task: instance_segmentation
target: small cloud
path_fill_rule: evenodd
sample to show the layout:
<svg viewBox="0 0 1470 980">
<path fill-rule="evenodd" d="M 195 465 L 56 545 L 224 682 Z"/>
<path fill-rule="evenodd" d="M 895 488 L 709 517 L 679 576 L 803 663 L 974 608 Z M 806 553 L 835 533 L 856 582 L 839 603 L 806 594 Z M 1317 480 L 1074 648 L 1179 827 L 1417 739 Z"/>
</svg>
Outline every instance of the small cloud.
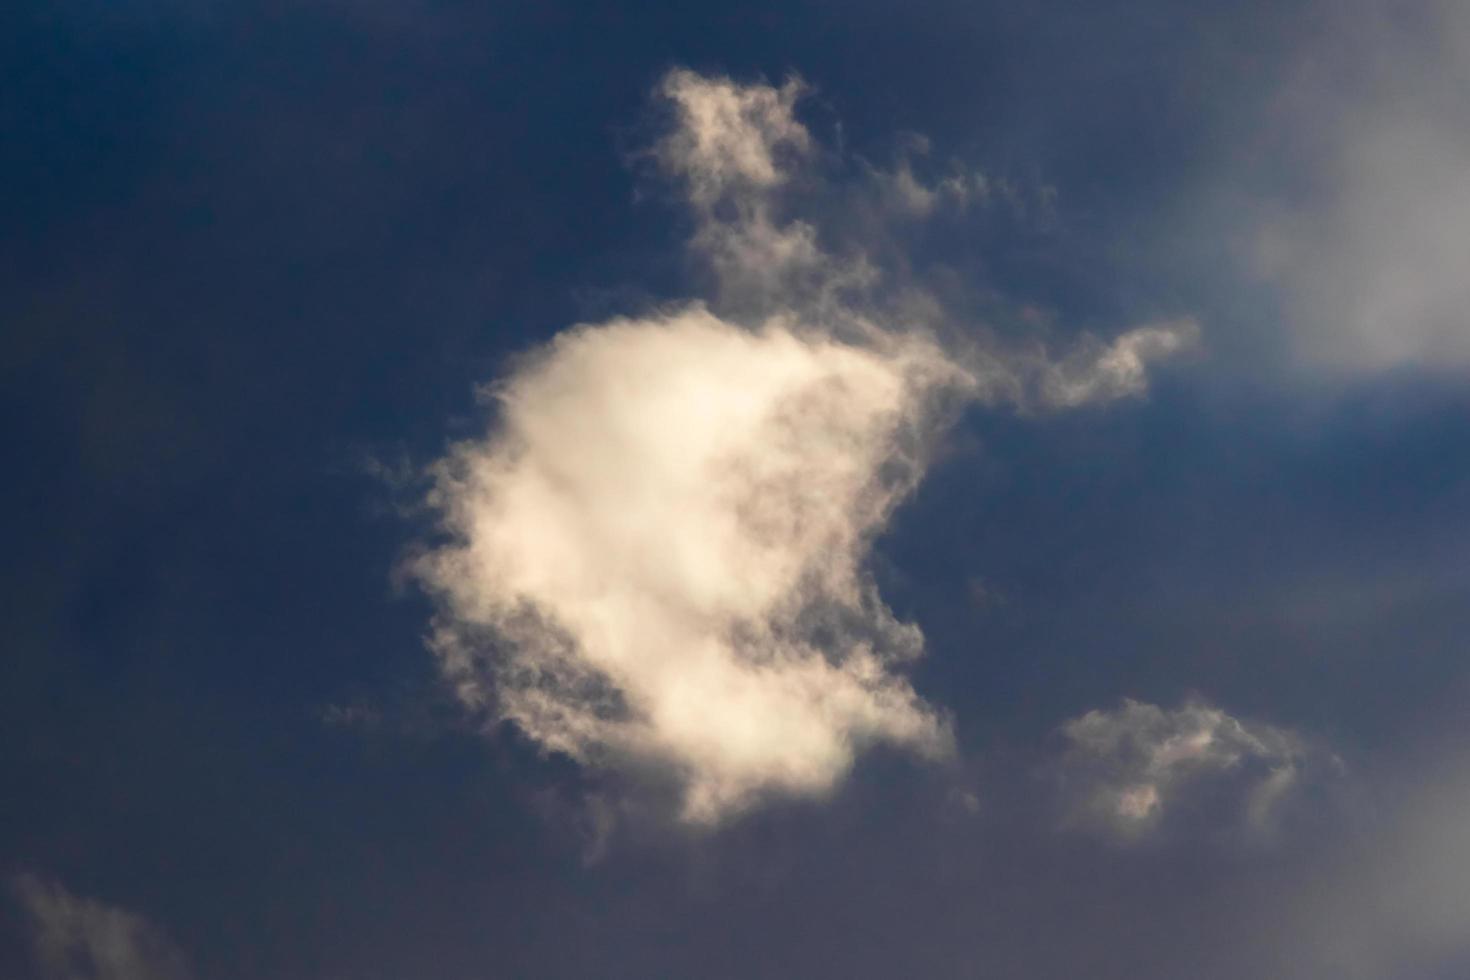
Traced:
<svg viewBox="0 0 1470 980">
<path fill-rule="evenodd" d="M 732 192 L 769 189 L 785 182 L 790 170 L 783 156 L 801 157 L 811 146 L 810 132 L 794 117 L 794 105 L 806 86 L 795 76 L 779 88 L 766 85 L 740 85 L 727 78 L 706 77 L 685 69 L 676 69 L 665 77 L 658 92 L 676 111 L 677 123 L 667 137 L 656 146 L 655 154 L 666 170 L 686 181 L 691 202 L 700 207 L 710 207 Z"/>
<path fill-rule="evenodd" d="M 1284 811 L 1305 780 L 1336 773 L 1342 764 L 1294 732 L 1264 723 L 1243 721 L 1203 702 L 1191 701 L 1173 711 L 1127 699 L 1112 711 L 1093 710 L 1062 725 L 1059 733 L 1067 746 L 1048 772 L 1056 782 L 1065 825 L 1122 842 L 1137 841 L 1187 819 L 1199 820 L 1212 831 L 1235 832 L 1257 840 L 1273 836 Z"/>
<path fill-rule="evenodd" d="M 912 157 L 903 154 L 891 170 L 867 165 L 866 170 L 871 193 L 881 211 L 899 218 L 924 219 L 936 214 L 957 215 L 1001 204 L 1011 219 L 1019 225 L 1041 233 L 1054 229 L 1057 222 L 1057 189 L 1051 185 L 1029 186 L 1006 178 L 992 177 L 980 171 L 956 167 L 945 176 L 927 179 L 916 172 Z"/>
<path fill-rule="evenodd" d="M 1006 606 L 1010 600 L 1007 595 L 980 577 L 972 577 L 967 580 L 965 588 L 967 597 L 971 606 L 976 610 L 989 611 Z"/>
<path fill-rule="evenodd" d="M 893 172 L 875 171 L 873 176 L 892 210 L 903 215 L 917 217 L 926 217 L 934 210 L 944 184 L 937 189 L 924 185 L 915 176 L 908 160 L 903 160 Z M 963 206 L 964 200 L 962 196 L 951 194 Z"/>
<path fill-rule="evenodd" d="M 982 809 L 981 799 L 976 791 L 968 789 L 956 788 L 951 791 L 949 798 L 950 803 L 959 807 L 968 817 L 978 815 Z"/>
<path fill-rule="evenodd" d="M 1100 403 L 1142 394 L 1147 390 L 1148 367 L 1151 362 L 1174 355 L 1197 342 L 1200 332 L 1198 323 L 1190 317 L 1132 328 L 1106 343 L 1088 337 L 1060 361 L 1044 361 L 1039 370 L 1039 393 L 1042 404 L 1055 408 L 1071 408 L 1090 403 Z"/>
<path fill-rule="evenodd" d="M 410 461 L 405 453 L 394 456 L 364 452 L 355 455 L 352 468 L 358 476 L 365 477 L 372 494 L 365 500 L 369 513 L 375 517 L 391 515 L 403 519 L 420 515 L 425 487 L 422 469 Z"/>
<path fill-rule="evenodd" d="M 937 214 L 954 216 L 999 205 L 1016 225 L 1037 232 L 1051 231 L 1057 224 L 1058 189 L 1051 185 L 990 175 L 952 160 L 947 169 L 920 166 L 930 150 L 928 139 L 910 133 L 901 145 L 895 163 L 888 169 L 863 161 L 859 162 L 866 179 L 861 188 L 871 206 L 884 215 L 900 219 L 923 220 Z"/>
<path fill-rule="evenodd" d="M 59 883 L 30 874 L 21 874 L 10 880 L 12 894 L 28 915 L 35 963 L 46 980 L 186 980 L 192 975 L 185 957 L 163 931 L 139 915 L 94 899 L 76 896 Z"/>
<path fill-rule="evenodd" d="M 320 709 L 319 716 L 322 723 L 327 728 L 368 730 L 378 728 L 383 722 L 383 711 L 375 704 L 360 700 L 342 703 L 329 703 Z"/>
</svg>

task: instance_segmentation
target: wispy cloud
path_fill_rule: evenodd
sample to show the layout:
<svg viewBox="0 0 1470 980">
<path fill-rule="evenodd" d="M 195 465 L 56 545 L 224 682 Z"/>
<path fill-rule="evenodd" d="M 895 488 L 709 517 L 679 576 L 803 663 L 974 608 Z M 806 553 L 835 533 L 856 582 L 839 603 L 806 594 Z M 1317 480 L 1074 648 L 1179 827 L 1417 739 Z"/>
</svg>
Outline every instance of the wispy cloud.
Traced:
<svg viewBox="0 0 1470 980">
<path fill-rule="evenodd" d="M 135 913 L 95 900 L 74 895 L 59 883 L 24 873 L 11 879 L 11 893 L 28 914 L 35 961 L 43 976 L 51 980 L 185 980 L 192 975 L 185 956 L 159 928 Z"/>
<path fill-rule="evenodd" d="M 1288 802 L 1307 780 L 1319 778 L 1324 770 L 1335 771 L 1341 764 L 1295 732 L 1265 723 L 1244 721 L 1196 700 L 1172 710 L 1128 699 L 1114 710 L 1094 710 L 1065 723 L 1059 731 L 1066 748 L 1052 768 L 1066 825 L 1123 842 L 1136 841 L 1185 819 L 1211 832 L 1243 833 L 1257 839 L 1272 836 Z"/>
<path fill-rule="evenodd" d="M 431 644 L 461 701 L 494 722 L 509 721 L 540 746 L 626 778 L 673 787 L 684 820 L 711 825 L 769 796 L 816 796 L 832 791 L 866 746 L 885 741 L 937 760 L 954 752 L 944 714 L 921 699 L 900 670 L 923 652 L 922 636 L 885 606 L 864 564 L 869 545 L 920 478 L 946 423 L 971 399 L 1065 408 L 1142 392 L 1147 362 L 1175 351 L 1193 336 L 1193 324 L 1155 325 L 1080 346 L 1056 363 L 1034 346 L 1010 351 L 977 342 L 947 350 L 923 324 L 893 320 L 878 296 L 883 274 L 860 248 L 829 254 L 817 225 L 789 212 L 786 191 L 815 152 L 814 139 L 794 114 L 802 83 L 744 85 L 679 69 L 657 89 L 675 122 L 652 156 L 683 193 L 696 225 L 690 247 L 713 273 L 717 295 L 648 314 L 568 329 L 489 389 L 497 414 L 488 436 L 457 445 L 432 470 L 445 540 L 416 559 L 413 569 L 439 604 Z"/>
<path fill-rule="evenodd" d="M 1041 401 L 1054 408 L 1068 408 L 1140 394 L 1147 390 L 1147 371 L 1150 363 L 1177 353 L 1198 340 L 1199 326 L 1193 319 L 1182 318 L 1133 328 L 1108 343 L 1086 337 L 1062 360 L 1054 362 L 1043 359 L 1037 368 Z"/>
<path fill-rule="evenodd" d="M 1049 229 L 1055 222 L 1057 189 L 1050 185 L 1026 185 L 1005 177 L 993 177 L 981 171 L 955 165 L 941 175 L 923 176 L 915 168 L 916 159 L 928 155 L 928 141 L 913 137 L 890 169 L 865 163 L 868 188 L 878 208 L 884 213 L 898 218 L 927 219 L 942 213 L 959 217 L 971 211 L 1001 205 L 1011 217 L 1038 229 Z"/>
<path fill-rule="evenodd" d="M 812 141 L 808 130 L 795 118 L 794 105 L 806 86 L 794 76 L 779 88 L 766 85 L 740 85 L 728 79 L 705 77 L 686 69 L 674 69 L 663 79 L 658 92 L 675 110 L 678 122 L 654 150 L 667 172 L 688 182 L 689 200 L 696 207 L 709 208 L 730 195 L 752 205 L 761 198 L 741 192 L 766 190 L 785 182 L 794 163 L 811 149 Z"/>
</svg>

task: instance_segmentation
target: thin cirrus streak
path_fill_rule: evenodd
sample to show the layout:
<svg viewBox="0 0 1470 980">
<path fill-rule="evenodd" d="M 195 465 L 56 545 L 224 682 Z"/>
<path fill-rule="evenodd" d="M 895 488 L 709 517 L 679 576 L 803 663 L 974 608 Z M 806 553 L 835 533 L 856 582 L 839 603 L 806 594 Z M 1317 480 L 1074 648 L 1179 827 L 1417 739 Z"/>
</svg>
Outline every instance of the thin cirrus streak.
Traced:
<svg viewBox="0 0 1470 980">
<path fill-rule="evenodd" d="M 816 226 L 784 213 L 782 191 L 813 154 L 813 138 L 793 113 L 803 86 L 744 85 L 676 69 L 657 89 L 675 122 L 650 155 L 681 190 L 696 224 L 689 248 L 714 272 L 718 296 L 643 316 L 572 328 L 531 354 L 491 389 L 499 410 L 487 436 L 456 445 L 431 470 L 445 542 L 415 558 L 413 570 L 438 604 L 430 645 L 461 702 L 495 722 L 510 722 L 539 746 L 601 770 L 675 786 L 678 814 L 690 824 L 713 825 L 771 796 L 812 797 L 831 792 L 866 746 L 886 742 L 937 760 L 954 754 L 948 718 L 918 695 L 900 668 L 923 653 L 922 635 L 887 609 L 863 563 L 873 538 L 921 478 L 934 443 L 960 403 L 1008 398 L 1059 408 L 1139 393 L 1146 386 L 1145 364 L 1192 339 L 1193 323 L 1154 325 L 1081 348 L 1062 360 L 984 350 L 950 354 L 925 331 L 892 327 L 854 296 L 872 288 L 879 275 L 860 253 L 837 258 L 821 250 Z M 739 294 L 745 316 L 722 313 L 719 302 Z"/>
</svg>

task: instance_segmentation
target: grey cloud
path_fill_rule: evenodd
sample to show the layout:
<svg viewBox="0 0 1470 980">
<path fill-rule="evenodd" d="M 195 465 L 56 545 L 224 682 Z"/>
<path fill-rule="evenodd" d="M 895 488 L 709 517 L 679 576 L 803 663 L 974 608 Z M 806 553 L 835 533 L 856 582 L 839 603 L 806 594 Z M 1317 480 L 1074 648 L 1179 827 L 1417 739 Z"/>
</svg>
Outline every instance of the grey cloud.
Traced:
<svg viewBox="0 0 1470 980">
<path fill-rule="evenodd" d="M 1048 229 L 1055 224 L 1057 188 L 1048 184 L 991 175 L 953 159 L 946 164 L 919 166 L 929 159 L 931 148 L 929 140 L 921 135 L 911 134 L 902 144 L 891 168 L 860 160 L 866 180 L 860 191 L 868 196 L 866 203 L 885 215 L 902 219 L 925 219 L 938 215 L 957 215 L 1001 205 L 1014 220 L 1038 230 Z"/>
<path fill-rule="evenodd" d="M 48 980 L 186 980 L 192 975 L 185 956 L 160 929 L 138 914 L 95 900 L 74 895 L 59 883 L 24 873 L 11 880 L 11 892 L 28 915 L 36 964 Z"/>
<path fill-rule="evenodd" d="M 889 213 L 906 218 L 928 218 L 940 209 L 961 214 L 972 207 L 983 207 L 989 203 L 997 185 L 981 172 L 956 172 L 930 182 L 916 174 L 911 159 L 905 154 L 891 170 L 870 166 L 867 175 L 879 205 Z"/>
<path fill-rule="evenodd" d="M 1123 842 L 1137 841 L 1167 827 L 1185 811 L 1204 808 L 1207 828 L 1263 839 L 1275 833 L 1282 810 L 1307 779 L 1319 779 L 1323 770 L 1336 771 L 1342 764 L 1293 731 L 1261 722 L 1243 721 L 1203 702 L 1191 701 L 1174 710 L 1126 699 L 1116 710 L 1092 710 L 1059 728 L 1065 747 L 1051 772 L 1059 791 L 1064 825 Z"/>
<path fill-rule="evenodd" d="M 1306 892 L 1298 897 L 1291 917 L 1296 936 L 1307 937 L 1321 959 L 1312 977 L 1339 977 L 1361 980 L 1410 975 L 1450 976 L 1437 970 L 1454 961 L 1463 967 L 1470 952 L 1470 832 L 1465 817 L 1470 810 L 1470 781 L 1458 759 L 1448 767 L 1418 777 L 1429 776 L 1421 785 L 1402 787 L 1402 796 L 1389 804 L 1390 815 L 1371 838 L 1361 842 L 1336 868 L 1318 876 Z"/>
<path fill-rule="evenodd" d="M 1281 290 L 1292 345 L 1302 361 L 1334 373 L 1353 374 L 1405 366 L 1460 371 L 1470 366 L 1470 163 L 1470 130 L 1464 123 L 1465 90 L 1470 83 L 1470 13 L 1462 3 L 1421 4 L 1421 17 L 1401 18 L 1379 5 L 1341 5 L 1326 34 L 1303 51 L 1276 104 L 1278 136 L 1306 164 L 1294 173 L 1305 190 L 1257 215 L 1252 244 L 1255 271 Z"/>
<path fill-rule="evenodd" d="M 1201 332 L 1197 322 L 1190 317 L 1132 328 L 1108 343 L 1086 336 L 1061 362 L 1042 359 L 1039 374 L 1039 394 L 1041 403 L 1054 408 L 1070 408 L 1093 402 L 1103 402 L 1140 394 L 1146 390 L 1148 365 L 1153 361 L 1173 355 L 1194 343 Z"/>
</svg>

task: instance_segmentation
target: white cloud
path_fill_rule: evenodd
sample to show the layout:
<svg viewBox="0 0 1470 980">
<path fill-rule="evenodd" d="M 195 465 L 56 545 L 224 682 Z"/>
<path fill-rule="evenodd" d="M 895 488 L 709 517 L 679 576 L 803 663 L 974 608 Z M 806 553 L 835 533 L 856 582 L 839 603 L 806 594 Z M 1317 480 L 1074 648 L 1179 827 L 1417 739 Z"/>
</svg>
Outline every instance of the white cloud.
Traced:
<svg viewBox="0 0 1470 980">
<path fill-rule="evenodd" d="M 51 980 L 184 980 L 191 975 L 185 957 L 163 932 L 139 915 L 96 900 L 75 896 L 59 883 L 24 873 L 11 880 L 12 891 L 29 916 L 35 960 L 43 975 Z"/>
<path fill-rule="evenodd" d="M 741 85 L 680 70 L 666 77 L 658 94 L 674 107 L 675 129 L 656 146 L 655 159 L 684 190 L 697 225 L 690 246 L 716 277 L 713 305 L 689 301 L 656 314 L 572 328 L 532 354 L 491 390 L 498 412 L 488 435 L 456 446 L 432 471 L 445 540 L 416 559 L 413 570 L 438 603 L 431 646 L 460 699 L 493 722 L 510 722 L 539 746 L 628 779 L 674 787 L 685 821 L 713 824 L 769 796 L 819 796 L 833 789 L 866 746 L 885 742 L 937 759 L 954 751 L 948 723 L 903 678 L 901 667 L 922 653 L 922 636 L 886 608 L 863 564 L 872 540 L 922 475 L 932 447 L 958 402 L 1006 397 L 1060 407 L 1136 394 L 1144 388 L 1144 361 L 1173 351 L 1173 327 L 1153 327 L 1082 347 L 1058 366 L 1034 352 L 1014 355 L 977 346 L 950 355 L 924 331 L 889 324 L 878 306 L 853 298 L 877 285 L 881 274 L 859 249 L 838 259 L 822 249 L 818 227 L 786 212 L 783 190 L 814 147 L 794 112 L 801 83 Z"/>
<path fill-rule="evenodd" d="M 894 620 L 860 567 L 867 543 L 922 471 L 928 428 L 926 402 L 937 387 L 966 380 L 930 345 L 915 339 L 894 340 L 887 350 L 862 349 L 782 321 L 748 332 L 693 306 L 663 318 L 619 322 L 568 332 L 498 389 L 501 425 L 491 440 L 462 445 L 439 466 L 436 498 L 458 543 L 426 558 L 420 572 L 445 603 L 435 645 L 465 701 L 495 700 L 497 713 L 547 747 L 593 763 L 650 762 L 682 774 L 687 818 L 709 821 L 767 791 L 809 794 L 829 790 L 864 744 L 887 740 L 940 756 L 950 750 L 948 728 L 891 669 L 921 650 L 917 631 Z M 507 644 L 494 648 L 476 638 L 483 627 Z"/>
<path fill-rule="evenodd" d="M 1195 700 L 1173 710 L 1127 699 L 1115 711 L 1094 710 L 1064 724 L 1059 731 L 1067 746 L 1052 770 L 1060 790 L 1065 824 L 1123 841 L 1136 840 L 1155 831 L 1187 809 L 1205 808 L 1205 821 L 1211 829 L 1228 829 L 1259 837 L 1273 833 L 1284 805 L 1306 775 L 1316 776 L 1318 767 L 1339 765 L 1292 731 L 1259 722 L 1246 722 Z"/>
</svg>

